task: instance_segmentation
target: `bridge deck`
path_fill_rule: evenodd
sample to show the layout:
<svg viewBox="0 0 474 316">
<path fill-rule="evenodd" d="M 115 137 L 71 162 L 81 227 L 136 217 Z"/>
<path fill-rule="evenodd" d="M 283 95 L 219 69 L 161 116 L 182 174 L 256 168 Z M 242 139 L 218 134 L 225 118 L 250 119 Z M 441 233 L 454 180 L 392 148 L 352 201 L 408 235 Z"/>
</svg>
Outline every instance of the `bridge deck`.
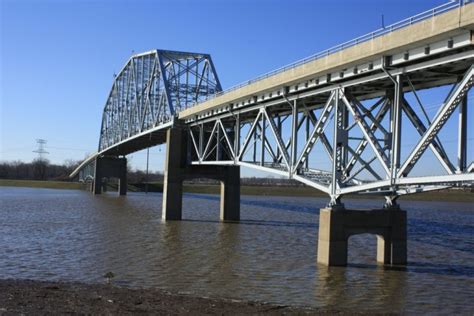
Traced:
<svg viewBox="0 0 474 316">
<path fill-rule="evenodd" d="M 307 62 L 241 87 L 224 93 L 206 101 L 200 103 L 179 113 L 179 119 L 187 120 L 201 114 L 222 108 L 242 99 L 248 99 L 264 92 L 274 90 L 284 86 L 289 86 L 298 82 L 325 75 L 337 71 L 343 71 L 350 67 L 363 64 L 379 57 L 409 50 L 410 48 L 428 44 L 474 30 L 474 2 L 460 7 L 407 26 L 386 34 L 317 59 Z M 471 34 L 470 42 L 474 42 Z"/>
</svg>

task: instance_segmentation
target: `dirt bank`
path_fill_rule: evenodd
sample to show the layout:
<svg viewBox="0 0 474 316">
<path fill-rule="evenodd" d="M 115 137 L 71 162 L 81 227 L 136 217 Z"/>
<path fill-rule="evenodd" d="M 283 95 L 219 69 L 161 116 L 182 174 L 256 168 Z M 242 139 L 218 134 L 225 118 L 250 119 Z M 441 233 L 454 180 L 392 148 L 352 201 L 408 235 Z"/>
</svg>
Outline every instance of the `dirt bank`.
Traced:
<svg viewBox="0 0 474 316">
<path fill-rule="evenodd" d="M 43 282 L 23 280 L 0 280 L 0 315 L 7 315 L 26 314 L 30 315 L 59 314 L 81 314 L 122 315 L 142 313 L 146 314 L 175 315 L 237 315 L 259 314 L 270 315 L 319 315 L 334 314 L 334 311 L 320 311 L 309 309 L 223 299 L 203 298 L 171 293 L 156 289 L 132 289 L 107 285 L 91 285 L 76 283 Z"/>
</svg>

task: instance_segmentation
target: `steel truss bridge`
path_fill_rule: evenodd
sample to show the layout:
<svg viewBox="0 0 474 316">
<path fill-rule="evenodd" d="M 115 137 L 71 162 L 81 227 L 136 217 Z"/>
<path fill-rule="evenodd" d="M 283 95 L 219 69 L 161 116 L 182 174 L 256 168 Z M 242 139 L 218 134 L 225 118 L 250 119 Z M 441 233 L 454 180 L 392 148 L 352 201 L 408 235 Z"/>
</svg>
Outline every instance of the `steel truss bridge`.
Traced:
<svg viewBox="0 0 474 316">
<path fill-rule="evenodd" d="M 331 206 L 339 205 L 343 196 L 350 194 L 372 194 L 386 196 L 386 206 L 394 205 L 400 195 L 474 184 L 474 163 L 468 160 L 473 150 L 468 148 L 468 128 L 472 123 L 472 114 L 468 116 L 470 101 L 469 93 L 474 81 L 474 5 L 468 1 L 454 1 L 368 34 L 227 90 L 223 92 L 210 55 L 203 54 L 156 50 L 132 56 L 115 78 L 103 111 L 98 152 L 84 161 L 72 174 L 82 179 L 95 178 L 95 160 L 101 157 L 119 157 L 166 142 L 166 132 L 171 129 L 182 129 L 187 134 L 186 163 L 190 166 L 244 166 L 296 180 L 329 194 Z M 446 92 L 432 116 L 423 99 L 423 95 L 432 89 L 446 86 L 450 89 L 437 89 Z M 447 143 L 441 134 L 449 119 L 456 120 L 456 147 Z M 429 169 L 430 175 L 423 174 L 418 169 Z"/>
</svg>

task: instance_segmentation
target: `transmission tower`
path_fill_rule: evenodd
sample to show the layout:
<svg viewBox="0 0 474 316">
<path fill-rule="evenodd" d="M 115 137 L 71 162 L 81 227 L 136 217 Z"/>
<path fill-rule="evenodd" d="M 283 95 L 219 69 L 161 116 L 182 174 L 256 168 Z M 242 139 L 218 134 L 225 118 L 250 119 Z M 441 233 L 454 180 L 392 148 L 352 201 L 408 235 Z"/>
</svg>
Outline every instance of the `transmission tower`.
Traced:
<svg viewBox="0 0 474 316">
<path fill-rule="evenodd" d="M 42 161 L 43 159 L 44 161 L 44 155 L 50 153 L 45 150 L 45 146 L 47 142 L 47 141 L 43 139 L 36 139 L 37 144 L 38 148 L 32 152 L 38 153 L 38 159 Z"/>
</svg>

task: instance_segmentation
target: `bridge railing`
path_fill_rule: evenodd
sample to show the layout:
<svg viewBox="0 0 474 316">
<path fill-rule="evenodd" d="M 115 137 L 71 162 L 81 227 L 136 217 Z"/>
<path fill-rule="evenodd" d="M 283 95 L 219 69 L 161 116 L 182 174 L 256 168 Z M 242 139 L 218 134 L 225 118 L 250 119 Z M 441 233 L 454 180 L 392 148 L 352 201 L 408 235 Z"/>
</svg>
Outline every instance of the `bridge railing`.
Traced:
<svg viewBox="0 0 474 316">
<path fill-rule="evenodd" d="M 338 52 L 351 47 L 368 41 L 419 22 L 429 19 L 472 2 L 474 0 L 452 0 L 452 1 L 415 15 L 395 23 L 366 34 L 320 52 L 282 67 L 236 85 L 208 97 L 206 101 L 222 95 L 259 81 L 302 65 Z M 205 101 L 201 101 L 193 105 L 201 103 Z"/>
</svg>

